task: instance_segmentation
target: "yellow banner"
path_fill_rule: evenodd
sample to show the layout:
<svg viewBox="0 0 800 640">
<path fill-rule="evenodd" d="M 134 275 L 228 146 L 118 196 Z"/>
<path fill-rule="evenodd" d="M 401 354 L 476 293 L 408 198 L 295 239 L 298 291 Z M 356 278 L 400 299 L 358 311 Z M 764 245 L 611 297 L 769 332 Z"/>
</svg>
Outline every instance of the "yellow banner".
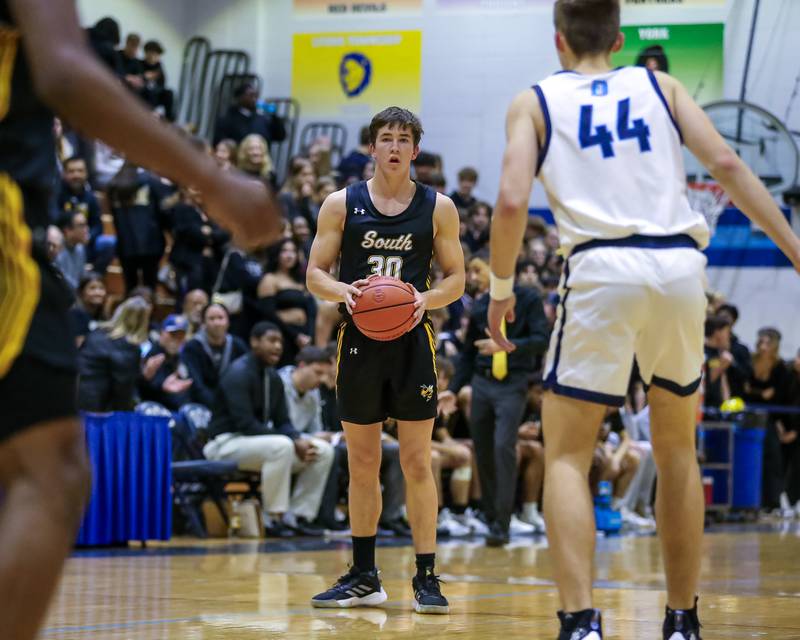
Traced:
<svg viewBox="0 0 800 640">
<path fill-rule="evenodd" d="M 299 17 L 305 17 L 325 15 L 329 16 L 348 15 L 370 15 L 403 14 L 420 13 L 422 0 L 389 0 L 368 2 L 364 1 L 308 0 L 293 0 L 294 13 Z"/>
<path fill-rule="evenodd" d="M 385 107 L 395 105 L 419 112 L 421 100 L 421 31 L 382 31 L 370 32 L 296 34 L 293 41 L 292 95 L 300 102 L 302 115 L 316 117 L 359 116 L 367 119 Z"/>
</svg>

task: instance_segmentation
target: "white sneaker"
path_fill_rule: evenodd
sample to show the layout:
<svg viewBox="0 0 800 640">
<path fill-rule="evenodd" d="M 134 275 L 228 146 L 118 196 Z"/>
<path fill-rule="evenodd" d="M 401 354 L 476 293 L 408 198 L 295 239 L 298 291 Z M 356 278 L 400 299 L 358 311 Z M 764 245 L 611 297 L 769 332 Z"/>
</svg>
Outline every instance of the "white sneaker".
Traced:
<svg viewBox="0 0 800 640">
<path fill-rule="evenodd" d="M 519 518 L 521 521 L 534 526 L 536 533 L 546 533 L 546 524 L 544 518 L 538 510 L 539 509 L 531 508 L 529 509 L 524 509 Z"/>
<path fill-rule="evenodd" d="M 522 521 L 516 515 L 512 515 L 510 519 L 509 530 L 510 534 L 515 535 L 529 535 L 535 533 L 536 529 L 535 526 Z"/>
<path fill-rule="evenodd" d="M 469 527 L 474 534 L 481 536 L 488 535 L 489 531 L 488 525 L 475 515 L 475 512 L 471 508 L 467 508 L 463 517 L 462 523 Z M 798 503 L 799 507 L 800 503 Z"/>
<path fill-rule="evenodd" d="M 793 519 L 796 514 L 789 501 L 788 496 L 784 491 L 780 495 L 780 514 L 782 519 Z"/>
<path fill-rule="evenodd" d="M 446 530 L 451 537 L 462 537 L 471 535 L 472 532 L 470 528 L 458 521 L 455 517 L 449 510 L 445 508 L 439 513 L 437 525 L 438 529 Z"/>
<path fill-rule="evenodd" d="M 623 507 L 620 512 L 623 523 L 627 524 L 633 527 L 641 529 L 647 529 L 656 528 L 655 519 L 642 517 L 627 508 Z"/>
</svg>

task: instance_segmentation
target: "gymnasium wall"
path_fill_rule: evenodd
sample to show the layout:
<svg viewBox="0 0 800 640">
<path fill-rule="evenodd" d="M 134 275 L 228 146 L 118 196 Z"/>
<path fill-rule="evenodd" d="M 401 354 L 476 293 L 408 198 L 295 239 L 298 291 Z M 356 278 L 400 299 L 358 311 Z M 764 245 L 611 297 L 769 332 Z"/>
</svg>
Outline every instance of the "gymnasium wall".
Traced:
<svg viewBox="0 0 800 640">
<path fill-rule="evenodd" d="M 451 186 L 460 167 L 471 163 L 482 174 L 477 194 L 490 201 L 495 199 L 503 147 L 503 122 L 506 106 L 515 93 L 556 69 L 558 65 L 552 42 L 553 34 L 550 4 L 545 0 L 491 0 L 496 4 L 527 5 L 526 10 L 471 13 L 465 10 L 444 12 L 442 0 L 421 0 L 421 12 L 406 16 L 349 15 L 333 17 L 297 17 L 290 0 L 77 0 L 85 24 L 109 14 L 119 19 L 124 33 L 133 30 L 162 41 L 168 51 L 165 64 L 173 85 L 177 85 L 182 45 L 192 35 L 208 36 L 216 48 L 244 48 L 252 54 L 255 71 L 262 75 L 268 96 L 288 96 L 292 90 L 292 35 L 336 31 L 422 30 L 421 114 L 426 131 L 423 147 L 443 154 L 447 179 Z M 709 282 L 744 309 L 737 332 L 751 345 L 758 326 L 778 325 L 785 334 L 784 355 L 789 356 L 800 342 L 800 280 L 787 268 L 729 267 L 709 268 Z M 795 34 L 800 32 L 800 3 L 796 0 L 762 0 L 751 65 L 747 99 L 785 118 L 799 69 Z M 732 0 L 712 6 L 631 8 L 623 11 L 624 24 L 725 22 L 725 98 L 739 97 L 754 0 Z M 348 126 L 351 143 L 365 119 L 360 115 L 334 118 Z M 797 106 L 788 112 L 789 127 L 800 131 L 800 97 Z M 536 206 L 546 205 L 541 188 L 537 186 L 530 202 Z"/>
</svg>

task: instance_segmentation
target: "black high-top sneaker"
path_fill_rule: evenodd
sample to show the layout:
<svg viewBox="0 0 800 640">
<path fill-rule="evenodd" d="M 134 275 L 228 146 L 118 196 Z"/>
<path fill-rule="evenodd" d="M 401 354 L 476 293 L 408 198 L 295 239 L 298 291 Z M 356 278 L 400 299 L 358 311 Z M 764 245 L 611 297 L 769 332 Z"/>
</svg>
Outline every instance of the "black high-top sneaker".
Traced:
<svg viewBox="0 0 800 640">
<path fill-rule="evenodd" d="M 581 611 L 569 613 L 561 611 L 558 612 L 558 617 L 561 623 L 561 630 L 557 640 L 602 640 L 602 629 L 601 612 L 597 609 L 586 609 Z"/>
<path fill-rule="evenodd" d="M 439 577 L 435 575 L 432 570 L 427 570 L 423 579 L 416 575 L 412 580 L 412 584 L 415 600 L 414 609 L 417 613 L 426 614 L 445 614 L 449 613 L 449 604 L 446 598 L 442 595 L 441 590 Z"/>
<path fill-rule="evenodd" d="M 663 633 L 663 640 L 701 640 L 700 633 L 701 626 L 699 622 L 697 611 L 697 602 L 698 598 L 696 597 L 693 609 L 683 610 L 674 610 L 668 607 L 665 608 L 665 617 L 662 629 Z"/>
</svg>

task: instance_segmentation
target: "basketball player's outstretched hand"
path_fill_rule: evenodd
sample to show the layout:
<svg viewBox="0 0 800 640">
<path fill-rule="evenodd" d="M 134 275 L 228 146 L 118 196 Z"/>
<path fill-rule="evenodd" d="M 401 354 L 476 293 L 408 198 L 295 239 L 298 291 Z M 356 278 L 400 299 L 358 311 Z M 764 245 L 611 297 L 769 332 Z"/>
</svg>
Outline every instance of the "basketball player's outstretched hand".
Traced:
<svg viewBox="0 0 800 640">
<path fill-rule="evenodd" d="M 211 188 L 202 192 L 203 200 L 209 215 L 232 233 L 235 245 L 246 249 L 264 247 L 276 241 L 280 234 L 280 216 L 274 197 L 266 185 L 259 181 L 234 171 L 219 174 Z"/>
<path fill-rule="evenodd" d="M 491 339 L 504 351 L 510 352 L 515 350 L 515 345 L 509 341 L 501 331 L 501 323 L 503 318 L 509 323 L 514 321 L 515 317 L 514 313 L 515 297 L 513 294 L 508 298 L 501 300 L 491 299 L 488 310 L 488 328 Z"/>
<path fill-rule="evenodd" d="M 356 299 L 362 295 L 361 288 L 365 286 L 369 283 L 369 279 L 360 279 L 350 284 L 342 283 L 343 291 L 342 295 L 348 312 L 352 315 L 356 300 Z"/>
<path fill-rule="evenodd" d="M 415 308 L 414 315 L 414 322 L 409 331 L 419 324 L 424 316 L 427 307 L 427 303 L 425 299 L 422 295 L 411 283 L 407 283 L 413 290 L 415 298 L 414 307 Z"/>
</svg>

